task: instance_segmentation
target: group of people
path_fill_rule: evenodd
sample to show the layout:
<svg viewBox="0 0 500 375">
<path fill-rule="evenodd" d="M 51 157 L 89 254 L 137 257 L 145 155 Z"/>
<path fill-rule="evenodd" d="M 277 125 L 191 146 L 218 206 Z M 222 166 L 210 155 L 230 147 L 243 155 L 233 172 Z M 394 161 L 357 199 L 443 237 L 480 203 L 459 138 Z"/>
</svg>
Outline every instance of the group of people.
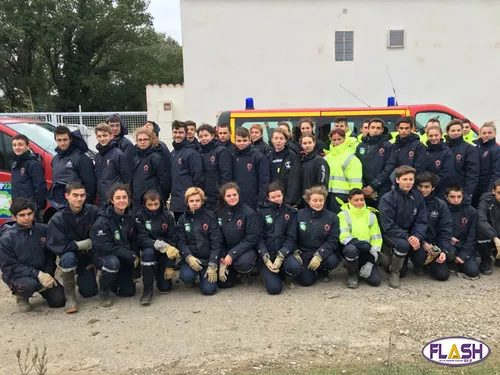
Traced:
<svg viewBox="0 0 500 375">
<path fill-rule="evenodd" d="M 119 296 L 133 296 L 136 291 L 136 281 L 141 278 L 144 286 L 140 304 L 151 304 L 155 280 L 159 293 L 169 293 L 177 270 L 186 286 L 193 287 L 198 278 L 201 292 L 207 296 L 238 283 L 250 285 L 253 275 L 261 274 L 268 294 L 280 294 L 284 283 L 293 286 L 294 280 L 305 287 L 329 279 L 328 273 L 344 261 L 349 289 L 358 287 L 360 277 L 373 287 L 381 284 L 379 265 L 390 273 L 389 286 L 398 288 L 411 260 L 414 274 L 422 276 L 427 272 L 437 280 L 447 280 L 450 272 L 460 272 L 469 279 L 491 274 L 492 256 L 500 257 L 500 148 L 495 141 L 496 130 L 493 123 L 484 124 L 475 145 L 463 140 L 463 120 L 454 120 L 447 125 L 445 138 L 440 127 L 429 123 L 426 127 L 426 144 L 421 142 L 411 117 L 401 117 L 397 123 L 397 134 L 386 135 L 384 121 L 376 118 L 364 123 L 359 137 L 353 135 L 344 118 L 336 119 L 328 147 L 314 136 L 314 123 L 310 118 L 299 121 L 300 139 L 294 143 L 288 122 L 282 122 L 273 130 L 269 145 L 263 141 L 263 126 L 236 129 L 233 145 L 230 125 L 220 124 L 217 130 L 206 123 L 197 128 L 195 123 L 174 121 L 172 125 L 173 150 L 158 139 L 160 127 L 151 120 L 135 132 L 136 146 L 126 136 L 127 128 L 116 114 L 95 128 L 98 153 L 93 163 L 86 154 L 88 147 L 80 135 L 61 125 L 55 129 L 56 154 L 52 162 L 53 182 L 47 191 L 40 158 L 30 151 L 28 137 L 16 135 L 11 142 L 17 158 L 12 167 L 12 221 L 0 227 L 0 265 L 3 280 L 16 296 L 20 311 L 30 311 L 29 298 L 36 292 L 41 293 L 51 307 L 63 307 L 68 314 L 78 309 L 75 289 L 84 298 L 99 294 L 101 306 L 112 305 L 111 291 Z M 46 199 L 57 212 L 44 224 Z M 57 256 L 62 274 L 62 286 L 54 276 Z M 95 270 L 100 270 L 98 283 Z"/>
</svg>

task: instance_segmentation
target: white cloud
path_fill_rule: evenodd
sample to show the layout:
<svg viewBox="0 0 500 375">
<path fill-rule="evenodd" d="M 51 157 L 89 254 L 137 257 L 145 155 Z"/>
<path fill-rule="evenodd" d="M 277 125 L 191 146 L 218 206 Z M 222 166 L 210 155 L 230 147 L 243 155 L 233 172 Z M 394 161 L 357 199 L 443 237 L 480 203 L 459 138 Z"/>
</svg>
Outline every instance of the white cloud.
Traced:
<svg viewBox="0 0 500 375">
<path fill-rule="evenodd" d="M 156 30 L 172 37 L 181 43 L 181 31 L 180 8 L 180 0 L 151 0 L 149 8 L 149 12 L 152 14 L 154 26 Z"/>
</svg>

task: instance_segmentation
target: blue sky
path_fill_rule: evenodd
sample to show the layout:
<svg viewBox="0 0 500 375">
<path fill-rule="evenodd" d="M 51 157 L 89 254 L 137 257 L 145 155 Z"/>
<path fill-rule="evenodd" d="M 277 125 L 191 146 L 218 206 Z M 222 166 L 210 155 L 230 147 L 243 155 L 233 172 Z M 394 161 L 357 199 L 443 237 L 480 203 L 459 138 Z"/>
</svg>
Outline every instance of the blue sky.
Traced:
<svg viewBox="0 0 500 375">
<path fill-rule="evenodd" d="M 171 36 L 178 41 L 181 42 L 181 32 L 180 9 L 180 0 L 151 0 L 149 10 L 154 18 L 154 25 L 156 30 Z"/>
</svg>

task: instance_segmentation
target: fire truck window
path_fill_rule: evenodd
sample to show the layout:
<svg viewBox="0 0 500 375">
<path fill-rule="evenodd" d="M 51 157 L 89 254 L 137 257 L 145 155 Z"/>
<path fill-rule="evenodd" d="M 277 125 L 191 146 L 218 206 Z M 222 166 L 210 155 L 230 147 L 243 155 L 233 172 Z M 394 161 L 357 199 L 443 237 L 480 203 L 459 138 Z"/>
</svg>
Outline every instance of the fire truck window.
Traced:
<svg viewBox="0 0 500 375">
<path fill-rule="evenodd" d="M 14 153 L 12 147 L 12 137 L 9 136 L 3 133 L 0 133 L 0 170 L 3 171 L 10 172 L 12 163 L 14 160 Z"/>
<path fill-rule="evenodd" d="M 441 112 L 418 112 L 415 118 L 416 122 L 417 131 L 424 129 L 427 123 L 430 119 L 438 119 L 440 123 L 442 131 L 445 132 L 446 125 L 454 118 L 450 114 Z"/>
<path fill-rule="evenodd" d="M 272 136 L 273 131 L 278 125 L 278 123 L 282 120 L 271 119 L 273 120 L 267 121 L 247 121 L 242 123 L 239 127 L 244 127 L 250 130 L 250 127 L 255 124 L 258 124 L 262 126 L 263 130 L 263 137 L 265 142 L 269 144 L 269 142 Z"/>
</svg>

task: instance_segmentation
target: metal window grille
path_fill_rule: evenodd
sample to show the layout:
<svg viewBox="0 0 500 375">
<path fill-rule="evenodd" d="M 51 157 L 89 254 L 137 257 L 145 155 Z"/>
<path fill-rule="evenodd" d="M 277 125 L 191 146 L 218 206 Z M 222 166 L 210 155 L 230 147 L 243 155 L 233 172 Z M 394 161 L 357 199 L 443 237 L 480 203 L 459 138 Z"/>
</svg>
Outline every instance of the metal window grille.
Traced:
<svg viewBox="0 0 500 375">
<path fill-rule="evenodd" d="M 353 61 L 354 43 L 354 31 L 335 31 L 335 61 Z"/>
</svg>

